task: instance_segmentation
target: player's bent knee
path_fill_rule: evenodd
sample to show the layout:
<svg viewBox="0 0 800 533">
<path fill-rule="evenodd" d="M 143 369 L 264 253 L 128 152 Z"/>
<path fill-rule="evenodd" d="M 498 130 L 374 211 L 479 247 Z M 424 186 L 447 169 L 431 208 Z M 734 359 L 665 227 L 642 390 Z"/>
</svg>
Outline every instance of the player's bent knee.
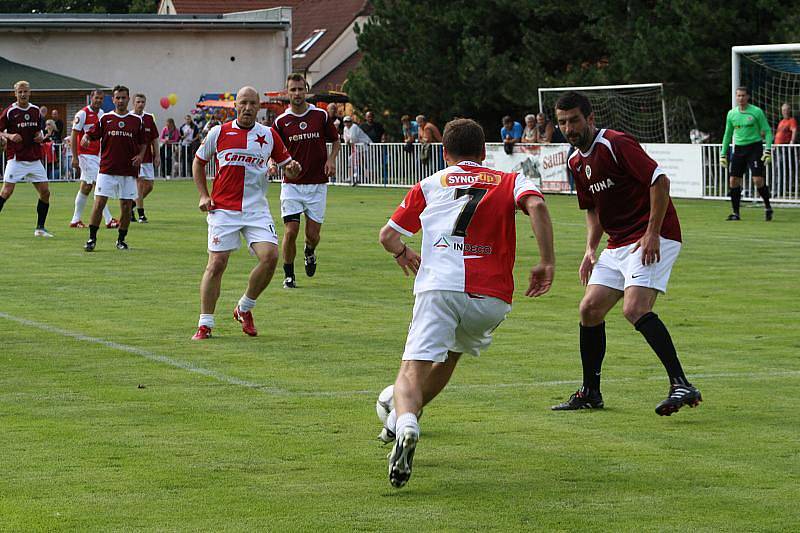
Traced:
<svg viewBox="0 0 800 533">
<path fill-rule="evenodd" d="M 636 324 L 639 319 L 646 314 L 651 311 L 650 306 L 640 302 L 632 302 L 627 304 L 623 304 L 623 314 L 628 321 L 632 324 Z"/>
<path fill-rule="evenodd" d="M 605 310 L 600 306 L 598 301 L 591 297 L 587 297 L 582 300 L 579 307 L 579 311 L 581 319 L 581 323 L 586 326 L 593 326 L 603 321 L 605 317 Z"/>
</svg>

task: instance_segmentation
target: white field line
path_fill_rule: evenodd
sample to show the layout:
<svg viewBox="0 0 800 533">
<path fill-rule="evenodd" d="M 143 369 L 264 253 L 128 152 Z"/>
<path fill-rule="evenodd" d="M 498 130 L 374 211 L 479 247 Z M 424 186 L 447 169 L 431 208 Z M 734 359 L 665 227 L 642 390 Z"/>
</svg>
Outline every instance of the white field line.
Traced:
<svg viewBox="0 0 800 533">
<path fill-rule="evenodd" d="M 375 394 L 378 388 L 382 388 L 385 384 L 376 384 L 376 390 L 325 391 L 293 391 L 278 387 L 257 383 L 227 375 L 218 371 L 206 369 L 189 362 L 158 354 L 136 347 L 115 342 L 70 331 L 43 323 L 22 318 L 0 312 L 0 318 L 49 333 L 89 343 L 96 344 L 131 354 L 159 363 L 200 375 L 222 383 L 255 390 L 277 396 L 318 397 L 344 397 Z M 566 385 L 579 386 L 581 380 L 525 381 L 515 383 L 453 384 L 448 386 L 449 391 L 480 390 L 491 390 L 513 388 L 520 389 Z M 692 379 L 712 380 L 719 379 L 767 379 L 775 377 L 783 377 L 800 376 L 800 370 L 760 372 L 720 372 L 690 375 Z M 652 381 L 665 381 L 665 376 L 651 376 L 644 378 L 617 378 L 603 379 L 604 383 L 621 383 L 645 380 Z M 576 373 L 580 372 L 576 359 Z"/>
</svg>

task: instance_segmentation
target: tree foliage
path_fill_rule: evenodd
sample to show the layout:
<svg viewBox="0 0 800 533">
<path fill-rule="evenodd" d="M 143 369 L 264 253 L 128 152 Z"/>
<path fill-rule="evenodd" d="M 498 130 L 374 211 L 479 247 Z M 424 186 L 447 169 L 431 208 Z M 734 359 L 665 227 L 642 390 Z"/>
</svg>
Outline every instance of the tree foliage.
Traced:
<svg viewBox="0 0 800 533">
<path fill-rule="evenodd" d="M 372 17 L 358 31 L 358 43 L 363 56 L 362 64 L 349 76 L 348 90 L 356 106 L 388 111 L 393 120 L 403 114 L 429 114 L 439 125 L 456 116 L 470 116 L 483 124 L 490 139 L 498 136 L 500 116 L 511 114 L 521 121 L 523 114 L 538 110 L 538 87 L 664 82 L 667 95 L 689 97 L 702 130 L 719 131 L 730 102 L 730 47 L 738 45 L 796 41 L 800 18 L 787 3 L 776 0 L 739 0 L 699 2 L 692 0 L 624 0 L 563 2 L 559 0 L 472 2 L 464 0 L 440 0 L 434 3 L 409 0 L 374 0 Z"/>
</svg>

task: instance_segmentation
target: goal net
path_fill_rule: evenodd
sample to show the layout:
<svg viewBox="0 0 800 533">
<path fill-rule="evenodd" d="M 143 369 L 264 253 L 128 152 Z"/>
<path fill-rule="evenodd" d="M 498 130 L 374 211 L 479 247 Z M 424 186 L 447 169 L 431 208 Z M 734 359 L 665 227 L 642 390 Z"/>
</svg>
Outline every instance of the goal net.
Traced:
<svg viewBox="0 0 800 533">
<path fill-rule="evenodd" d="M 736 106 L 735 93 L 737 87 L 744 86 L 750 90 L 750 102 L 764 111 L 770 125 L 774 128 L 781 119 L 781 105 L 788 102 L 796 113 L 800 106 L 800 43 L 796 44 L 788 44 L 753 46 L 732 46 L 732 85 L 731 89 L 732 107 Z"/>
<path fill-rule="evenodd" d="M 649 84 L 577 87 L 539 88 L 539 108 L 555 123 L 555 104 L 559 97 L 567 91 L 579 91 L 588 97 L 593 107 L 596 125 L 601 128 L 610 128 L 631 134 L 641 143 L 664 143 L 670 140 L 663 85 L 662 83 Z"/>
</svg>

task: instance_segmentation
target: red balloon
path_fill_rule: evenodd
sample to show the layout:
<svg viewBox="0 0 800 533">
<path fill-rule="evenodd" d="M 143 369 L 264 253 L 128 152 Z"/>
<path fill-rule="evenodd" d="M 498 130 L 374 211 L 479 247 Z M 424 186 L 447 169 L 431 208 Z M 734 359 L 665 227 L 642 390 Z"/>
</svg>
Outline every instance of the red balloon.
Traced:
<svg viewBox="0 0 800 533">
<path fill-rule="evenodd" d="M 162 97 L 160 100 L 160 104 L 163 109 L 167 109 L 170 105 L 170 103 L 168 97 Z"/>
</svg>

